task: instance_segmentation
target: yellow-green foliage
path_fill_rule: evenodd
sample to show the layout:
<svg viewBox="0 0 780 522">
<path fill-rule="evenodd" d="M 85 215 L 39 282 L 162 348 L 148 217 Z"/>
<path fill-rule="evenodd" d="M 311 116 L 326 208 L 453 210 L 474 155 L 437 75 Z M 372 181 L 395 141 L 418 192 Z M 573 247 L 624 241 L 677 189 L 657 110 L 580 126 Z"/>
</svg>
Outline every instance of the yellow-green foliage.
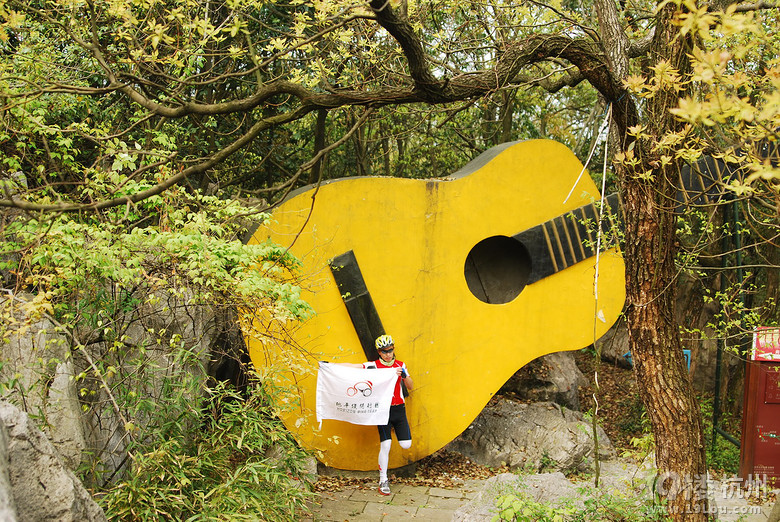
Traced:
<svg viewBox="0 0 780 522">
<path fill-rule="evenodd" d="M 100 500 L 109 519 L 118 521 L 221 520 L 296 520 L 303 512 L 307 497 L 309 477 L 303 468 L 305 455 L 279 421 L 268 413 L 269 405 L 262 386 L 256 382 L 241 394 L 222 383 L 208 390 L 208 399 L 197 418 L 200 428 L 189 434 L 191 438 L 174 436 L 162 439 L 157 445 L 135 455 L 127 478 L 108 490 Z M 169 417 L 167 423 L 181 423 L 184 419 Z M 163 424 L 157 428 L 162 434 L 169 426 Z M 181 404 L 168 404 L 173 411 Z"/>
<path fill-rule="evenodd" d="M 302 506 L 307 490 L 300 469 L 304 454 L 273 413 L 266 398 L 271 391 L 254 382 L 241 393 L 222 383 L 208 383 L 205 365 L 207 359 L 199 340 L 156 326 L 155 315 L 170 316 L 176 306 L 185 318 L 202 313 L 230 312 L 239 307 L 256 313 L 255 328 L 263 328 L 262 321 L 293 321 L 307 317 L 311 309 L 302 299 L 293 274 L 298 262 L 276 244 L 246 246 L 237 238 L 245 226 L 268 217 L 233 201 L 194 195 L 176 189 L 135 206 L 83 215 L 16 216 L 3 231 L 0 267 L 14 277 L 16 295 L 0 304 L 4 336 L 24 335 L 33 322 L 45 316 L 68 340 L 68 355 L 78 368 L 74 380 L 84 412 L 105 430 L 115 418 L 120 424 L 111 428 L 122 443 L 106 448 L 89 448 L 80 473 L 103 505 L 110 520 L 200 520 L 256 518 L 291 519 Z M 25 395 L 24 383 L 14 379 L 0 389 Z M 119 460 L 126 454 L 126 465 L 116 472 L 107 459 Z M 21 302 L 25 313 L 18 313 Z"/>
</svg>

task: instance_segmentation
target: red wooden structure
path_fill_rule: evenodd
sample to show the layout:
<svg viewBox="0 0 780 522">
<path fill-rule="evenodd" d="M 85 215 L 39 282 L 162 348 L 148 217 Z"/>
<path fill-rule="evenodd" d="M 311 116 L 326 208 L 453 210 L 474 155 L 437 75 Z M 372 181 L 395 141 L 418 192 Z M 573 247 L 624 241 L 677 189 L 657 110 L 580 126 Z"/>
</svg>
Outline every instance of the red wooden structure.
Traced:
<svg viewBox="0 0 780 522">
<path fill-rule="evenodd" d="M 765 481 L 767 485 L 774 488 L 780 487 L 780 328 L 775 327 L 757 329 L 754 338 L 752 354 L 746 366 L 744 408 L 742 423 L 742 432 L 739 476 L 744 480 Z"/>
</svg>

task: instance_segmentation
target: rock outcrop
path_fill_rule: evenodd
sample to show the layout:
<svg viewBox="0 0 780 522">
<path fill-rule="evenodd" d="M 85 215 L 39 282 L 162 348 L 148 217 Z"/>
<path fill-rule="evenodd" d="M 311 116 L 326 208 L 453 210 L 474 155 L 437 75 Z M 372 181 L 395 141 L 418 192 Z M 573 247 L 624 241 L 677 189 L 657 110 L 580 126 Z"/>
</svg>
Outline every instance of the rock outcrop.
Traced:
<svg viewBox="0 0 780 522">
<path fill-rule="evenodd" d="M 479 464 L 492 467 L 507 466 L 513 469 L 519 468 L 529 471 L 588 471 L 592 470 L 595 443 L 592 433 L 592 426 L 581 413 L 572 411 L 550 402 L 525 404 L 500 397 L 495 403 L 488 405 L 471 425 L 461 435 L 448 445 L 447 449 L 463 454 Z M 599 427 L 597 432 L 600 458 L 611 458 L 614 454 L 614 449 L 606 433 Z"/>
<path fill-rule="evenodd" d="M 77 477 L 67 466 L 48 439 L 34 424 L 26 414 L 8 402 L 0 402 L 0 519 L 6 522 L 50 520 L 81 522 L 105 521 L 106 517 Z"/>
<path fill-rule="evenodd" d="M 535 402 L 554 402 L 571 410 L 580 411 L 579 387 L 587 385 L 587 380 L 577 366 L 575 359 L 575 352 L 568 351 L 549 354 L 535 359 L 516 372 L 501 389 L 500 393 L 510 393 L 520 400 Z"/>
</svg>

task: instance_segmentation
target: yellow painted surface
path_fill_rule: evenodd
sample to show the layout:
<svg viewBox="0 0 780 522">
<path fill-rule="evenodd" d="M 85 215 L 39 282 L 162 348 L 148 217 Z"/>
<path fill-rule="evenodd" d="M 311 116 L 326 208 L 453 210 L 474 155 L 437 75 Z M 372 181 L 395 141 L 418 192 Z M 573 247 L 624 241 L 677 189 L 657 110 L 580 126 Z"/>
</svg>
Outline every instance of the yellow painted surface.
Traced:
<svg viewBox="0 0 780 522">
<path fill-rule="evenodd" d="M 257 231 L 251 242 L 263 242 L 269 237 L 283 246 L 293 244 L 291 251 L 303 261 L 304 297 L 318 313 L 292 333 L 301 350 L 290 351 L 249 337 L 251 359 L 260 369 L 270 363 L 294 370 L 278 375 L 279 382 L 294 383 L 299 405 L 282 415 L 287 426 L 305 447 L 316 450 L 322 463 L 341 469 L 372 470 L 377 468 L 378 434 L 375 427 L 364 427 L 326 419 L 319 428 L 314 417 L 317 360 L 360 363 L 366 359 L 328 265 L 328 259 L 352 249 L 385 329 L 396 341 L 396 356 L 407 364 L 416 387 L 406 401 L 413 441 L 411 450 L 402 450 L 394 443 L 389 466 L 397 467 L 434 453 L 465 430 L 495 393 L 519 368 L 543 354 L 586 347 L 606 331 L 616 320 L 625 300 L 623 260 L 614 250 L 600 255 L 598 308 L 594 298 L 595 256 L 528 286 L 511 302 L 499 305 L 485 304 L 470 293 L 464 277 L 464 262 L 469 251 L 481 240 L 494 235 L 511 236 L 601 197 L 587 173 L 583 175 L 567 204 L 563 202 L 581 171 L 582 165 L 565 146 L 549 140 L 532 140 L 511 145 L 472 174 L 455 179 L 432 181 L 372 177 L 343 179 L 319 187 L 313 208 L 311 190 L 284 202 L 273 214 L 273 223 Z M 595 318 L 598 309 L 607 321 Z"/>
</svg>

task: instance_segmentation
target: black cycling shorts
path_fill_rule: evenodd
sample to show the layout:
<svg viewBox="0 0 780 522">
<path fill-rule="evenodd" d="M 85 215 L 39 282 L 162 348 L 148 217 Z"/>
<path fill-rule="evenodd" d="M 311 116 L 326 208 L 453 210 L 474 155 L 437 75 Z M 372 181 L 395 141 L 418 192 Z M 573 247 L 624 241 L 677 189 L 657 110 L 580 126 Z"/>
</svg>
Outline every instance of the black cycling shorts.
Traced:
<svg viewBox="0 0 780 522">
<path fill-rule="evenodd" d="M 411 440 L 411 433 L 409 424 L 406 415 L 405 404 L 401 404 L 399 405 L 393 405 L 390 407 L 390 411 L 388 424 L 383 426 L 381 424 L 378 428 L 380 438 L 380 442 L 391 439 L 391 429 L 395 430 L 397 440 Z"/>
</svg>

